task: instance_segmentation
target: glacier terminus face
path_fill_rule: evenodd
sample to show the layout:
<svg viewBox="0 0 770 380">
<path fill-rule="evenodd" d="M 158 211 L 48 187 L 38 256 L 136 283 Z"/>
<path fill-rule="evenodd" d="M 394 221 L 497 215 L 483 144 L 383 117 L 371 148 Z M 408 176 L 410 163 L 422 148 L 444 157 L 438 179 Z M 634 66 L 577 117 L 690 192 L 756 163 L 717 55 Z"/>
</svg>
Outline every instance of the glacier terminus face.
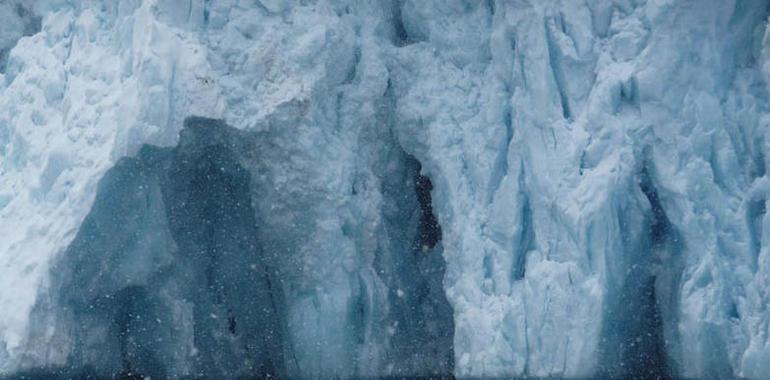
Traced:
<svg viewBox="0 0 770 380">
<path fill-rule="evenodd" d="M 765 169 L 770 165 L 770 2 L 753 0 L 0 0 L 0 378 L 51 378 L 507 378 L 770 379 L 770 179 Z"/>
</svg>

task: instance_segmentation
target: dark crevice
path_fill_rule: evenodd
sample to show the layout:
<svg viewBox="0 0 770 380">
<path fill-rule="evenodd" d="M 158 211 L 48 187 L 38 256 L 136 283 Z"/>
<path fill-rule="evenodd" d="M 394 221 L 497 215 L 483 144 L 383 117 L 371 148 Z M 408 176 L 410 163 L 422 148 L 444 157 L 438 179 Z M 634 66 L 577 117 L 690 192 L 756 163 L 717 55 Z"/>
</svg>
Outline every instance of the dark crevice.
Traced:
<svg viewBox="0 0 770 380">
<path fill-rule="evenodd" d="M 227 321 L 227 328 L 231 335 L 236 335 L 236 331 L 237 325 L 236 317 L 233 314 L 232 309 L 228 309 L 227 314 L 228 314 Z"/>
<path fill-rule="evenodd" d="M 491 279 L 494 273 L 494 263 L 491 256 L 489 255 L 485 255 L 482 262 L 484 271 L 484 278 L 487 279 Z"/>
<path fill-rule="evenodd" d="M 644 165 L 640 171 L 638 184 L 649 205 L 650 214 L 647 219 L 646 230 L 641 236 L 641 249 L 633 244 L 626 253 L 630 265 L 624 274 L 621 287 L 611 301 L 604 317 L 602 346 L 604 367 L 604 375 L 608 378 L 659 379 L 674 379 L 675 367 L 670 360 L 676 337 L 665 335 L 677 327 L 672 314 L 678 279 L 677 271 L 678 235 L 667 216 L 657 190 L 653 184 L 648 165 Z M 625 241 L 635 233 L 631 231 L 622 231 Z M 620 225 L 626 225 L 621 216 Z M 671 261 L 666 263 L 660 263 L 664 259 Z M 665 319 L 669 325 L 663 324 Z"/>
<path fill-rule="evenodd" d="M 195 344 L 203 350 L 199 371 L 213 375 L 240 373 L 275 376 L 277 368 L 283 366 L 281 356 L 281 327 L 275 300 L 278 290 L 274 288 L 260 248 L 254 210 L 251 205 L 250 175 L 238 162 L 237 155 L 228 139 L 226 126 L 221 122 L 204 119 L 189 119 L 174 160 L 163 187 L 170 230 L 183 259 L 193 264 L 193 271 L 203 270 L 208 288 L 197 288 L 188 296 L 197 302 L 193 317 L 196 323 Z M 234 335 L 236 319 L 243 328 L 236 347 L 217 330 L 222 328 Z M 250 364 L 229 363 L 239 357 L 243 351 Z M 248 293 L 248 300 L 242 297 Z"/>
<path fill-rule="evenodd" d="M 401 151 L 398 155 L 400 169 L 395 173 L 386 174 L 382 189 L 386 202 L 383 213 L 391 246 L 386 255 L 380 258 L 376 264 L 377 271 L 389 289 L 388 297 L 390 306 L 389 323 L 391 330 L 389 362 L 393 364 L 392 376 L 451 376 L 454 366 L 453 336 L 454 332 L 453 312 L 447 300 L 443 287 L 445 265 L 441 243 L 442 235 L 441 227 L 433 210 L 431 191 L 433 187 L 431 179 L 421 171 L 421 164 L 414 158 Z"/>
<path fill-rule="evenodd" d="M 714 184 L 716 184 L 719 189 L 728 195 L 730 193 L 729 184 L 725 180 L 726 177 L 719 160 L 718 155 L 718 148 L 715 147 L 714 137 L 712 135 L 712 141 L 711 148 L 709 153 L 708 162 L 709 166 L 712 176 Z"/>
<path fill-rule="evenodd" d="M 443 231 L 434 208 L 434 179 L 423 170 L 422 164 L 413 156 L 405 152 L 391 131 L 385 138 L 387 153 L 378 167 L 378 177 L 382 179 L 379 190 L 382 195 L 381 217 L 383 221 L 383 247 L 375 256 L 374 269 L 388 290 L 387 297 L 388 312 L 385 321 L 388 338 L 388 348 L 385 357 L 386 367 L 382 375 L 398 378 L 451 378 L 454 371 L 454 312 L 446 297 L 443 282 L 446 267 L 442 243 Z M 383 107 L 383 118 L 391 122 L 392 112 L 396 100 L 393 94 L 393 84 L 389 78 L 385 98 L 389 107 Z"/>
<path fill-rule="evenodd" d="M 353 83 L 356 77 L 359 64 L 361 60 L 361 46 L 356 46 L 353 53 L 354 55 L 354 60 L 342 84 L 348 84 Z"/>
<path fill-rule="evenodd" d="M 622 344 L 618 347 L 621 359 L 621 363 L 627 374 L 633 376 L 634 379 L 672 379 L 668 365 L 662 317 L 660 313 L 656 289 L 656 278 L 640 275 L 641 281 L 636 278 L 629 278 L 621 303 L 627 308 L 628 313 L 620 317 L 619 324 L 625 328 L 626 335 Z M 630 277 L 637 273 L 632 272 Z"/>
<path fill-rule="evenodd" d="M 493 199 L 509 170 L 509 162 L 508 164 L 510 146 L 512 142 L 514 133 L 513 126 L 513 113 L 511 105 L 511 96 L 512 92 L 510 85 L 506 84 L 504 94 L 504 103 L 502 119 L 503 125 L 505 129 L 505 138 L 501 143 L 494 170 L 492 174 L 489 198 L 488 202 L 491 203 Z M 515 45 L 515 40 L 511 43 Z M 515 51 L 515 46 L 511 48 Z"/>
<path fill-rule="evenodd" d="M 210 21 L 210 12 L 211 4 L 212 0 L 204 0 L 203 9 L 203 16 L 204 28 L 208 26 Z"/>
<path fill-rule="evenodd" d="M 562 115 L 565 120 L 571 120 L 572 113 L 567 92 L 566 83 L 563 70 L 561 64 L 561 53 L 554 39 L 553 32 L 549 22 L 546 19 L 545 26 L 545 30 L 549 63 L 558 94 L 562 110 Z M 558 21 L 560 30 L 564 33 L 564 23 L 560 16 Z M 558 20 L 551 19 L 552 23 Z"/>
<path fill-rule="evenodd" d="M 441 239 L 442 230 L 432 209 L 432 203 L 431 192 L 433 188 L 431 180 L 427 177 L 418 172 L 415 179 L 415 191 L 421 212 L 420 218 L 420 222 L 418 230 L 418 238 L 416 239 L 417 247 L 424 251 L 434 248 Z"/>
<path fill-rule="evenodd" d="M 407 46 L 410 42 L 409 36 L 404 25 L 403 20 L 402 14 L 403 0 L 393 0 L 393 17 L 394 39 L 394 44 L 399 47 Z"/>
<path fill-rule="evenodd" d="M 732 302 L 729 309 L 728 314 L 729 318 L 738 320 L 741 318 L 740 313 L 737 306 L 735 302 Z"/>
<path fill-rule="evenodd" d="M 351 314 L 349 320 L 352 321 L 351 327 L 354 333 L 352 334 L 356 340 L 355 342 L 360 346 L 364 344 L 366 340 L 366 323 L 369 319 L 369 292 L 367 288 L 365 280 L 359 276 L 358 281 L 358 296 L 354 298 L 353 304 L 350 310 Z"/>
<path fill-rule="evenodd" d="M 673 229 L 671 224 L 663 208 L 657 191 L 652 184 L 650 176 L 649 169 L 645 166 L 641 171 L 639 183 L 640 189 L 650 204 L 652 213 L 652 221 L 650 225 L 650 239 L 653 246 L 659 246 L 665 242 L 667 237 L 672 233 Z"/>
<path fill-rule="evenodd" d="M 404 47 L 424 40 L 419 30 L 414 30 L 410 31 L 404 21 L 404 9 L 405 0 L 392 0 L 391 6 L 392 10 L 392 29 L 393 37 L 392 35 L 393 44 L 397 47 Z"/>
<path fill-rule="evenodd" d="M 759 194 L 750 195 L 751 198 L 746 201 L 746 216 L 750 241 L 750 246 L 752 253 L 752 264 L 755 269 L 758 265 L 759 255 L 762 248 L 763 230 L 762 226 L 767 213 L 766 206 L 767 199 Z M 755 153 L 751 154 L 751 161 L 748 174 L 750 183 L 753 183 L 756 179 L 765 177 L 766 173 L 765 158 L 762 147 L 764 144 L 764 138 L 761 138 L 754 142 L 753 150 Z"/>
<path fill-rule="evenodd" d="M 496 9 L 495 0 L 486 0 L 486 5 L 489 11 L 491 16 L 494 16 L 496 11 Z"/>
<path fill-rule="evenodd" d="M 753 263 L 754 267 L 756 268 L 762 246 L 763 232 L 762 226 L 767 212 L 766 207 L 766 200 L 763 196 L 748 200 L 746 211 L 746 216 L 748 220 L 748 226 Z"/>
<path fill-rule="evenodd" d="M 652 211 L 652 219 L 649 225 L 649 236 L 647 257 L 641 259 L 642 264 L 634 267 L 628 277 L 628 283 L 634 286 L 639 286 L 639 296 L 640 300 L 638 308 L 632 307 L 631 320 L 632 324 L 637 326 L 631 328 L 633 332 L 629 335 L 625 349 L 624 355 L 630 362 L 631 373 L 646 379 L 669 379 L 673 378 L 672 368 L 668 361 L 667 347 L 663 322 L 660 309 L 660 298 L 657 294 L 658 290 L 658 275 L 651 266 L 659 261 L 660 257 L 656 256 L 661 250 L 671 249 L 678 239 L 675 236 L 676 232 L 664 210 L 660 197 L 652 182 L 652 178 L 647 165 L 642 168 L 640 176 L 639 186 L 649 203 Z M 637 267 L 645 273 L 634 273 Z M 629 301 L 628 305 L 634 305 L 633 301 Z M 628 294 L 634 292 L 629 289 Z"/>
<path fill-rule="evenodd" d="M 763 177 L 766 173 L 765 158 L 762 147 L 764 146 L 764 137 L 756 140 L 753 151 L 757 152 L 751 156 L 753 156 L 753 164 L 750 169 L 750 176 L 753 178 L 751 179 Z"/>
<path fill-rule="evenodd" d="M 524 278 L 526 273 L 526 260 L 528 252 L 534 249 L 535 239 L 535 233 L 532 218 L 532 212 L 529 197 L 526 195 L 523 196 L 523 204 L 521 214 L 521 220 L 520 224 L 521 232 L 520 240 L 516 246 L 518 255 L 516 257 L 513 270 L 513 280 L 520 280 Z"/>
<path fill-rule="evenodd" d="M 761 28 L 761 30 L 765 30 L 768 18 L 770 14 L 770 3 L 766 2 L 760 5 L 759 2 L 744 1 L 736 1 L 729 20 L 728 29 L 729 46 L 736 46 L 730 50 L 731 57 L 736 68 L 745 68 L 757 65 L 757 61 L 761 59 L 761 54 L 757 47 L 762 46 L 761 41 L 763 34 L 756 33 L 756 28 Z M 736 73 L 729 73 L 733 78 Z"/>
<path fill-rule="evenodd" d="M 618 104 L 614 110 L 615 113 L 621 112 L 625 110 L 633 110 L 638 112 L 639 110 L 638 85 L 635 77 L 632 77 L 619 85 L 619 100 Z"/>
<path fill-rule="evenodd" d="M 638 100 L 637 91 L 638 93 L 636 79 L 632 77 L 628 82 L 621 85 L 620 92 L 621 99 L 630 104 L 637 104 Z"/>
<path fill-rule="evenodd" d="M 519 199 L 521 206 L 519 225 L 520 231 L 518 241 L 513 241 L 513 251 L 515 256 L 512 269 L 511 274 L 513 280 L 520 280 L 524 278 L 526 274 L 526 266 L 527 254 L 536 248 L 536 240 L 535 229 L 533 223 L 532 210 L 530 197 L 527 191 L 525 180 L 525 169 L 523 161 L 520 166 L 518 179 Z"/>
</svg>

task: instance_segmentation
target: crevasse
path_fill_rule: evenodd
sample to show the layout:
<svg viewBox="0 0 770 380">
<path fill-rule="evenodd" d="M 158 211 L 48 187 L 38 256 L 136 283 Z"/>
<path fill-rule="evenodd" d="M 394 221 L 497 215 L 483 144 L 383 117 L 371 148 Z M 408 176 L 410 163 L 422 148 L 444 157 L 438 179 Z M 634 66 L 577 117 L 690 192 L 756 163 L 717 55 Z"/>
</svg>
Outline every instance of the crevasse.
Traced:
<svg viewBox="0 0 770 380">
<path fill-rule="evenodd" d="M 135 371 L 155 377 L 271 375 L 309 378 L 438 375 L 465 377 L 600 377 L 765 378 L 770 371 L 770 268 L 766 219 L 770 40 L 765 0 L 648 0 L 524 1 L 405 0 L 383 1 L 307 0 L 216 1 L 136 0 L 124 1 L 0 0 L 0 372 L 10 375 L 38 371 L 111 375 Z"/>
</svg>

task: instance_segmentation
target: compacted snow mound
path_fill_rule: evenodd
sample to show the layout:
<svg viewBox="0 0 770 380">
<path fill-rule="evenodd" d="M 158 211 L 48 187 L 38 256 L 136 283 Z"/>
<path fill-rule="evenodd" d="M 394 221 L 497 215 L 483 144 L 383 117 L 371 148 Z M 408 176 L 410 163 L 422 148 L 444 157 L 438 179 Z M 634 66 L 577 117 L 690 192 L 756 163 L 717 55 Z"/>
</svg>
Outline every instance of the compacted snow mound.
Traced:
<svg viewBox="0 0 770 380">
<path fill-rule="evenodd" d="M 584 0 L 505 1 L 427 0 L 367 1 L 340 0 L 182 1 L 173 0 L 0 2 L 0 50 L 9 49 L 0 84 L 0 370 L 6 373 L 41 367 L 90 366 L 106 373 L 140 369 L 172 377 L 200 371 L 222 375 L 273 372 L 291 377 L 341 378 L 452 373 L 460 377 L 602 377 L 765 378 L 770 371 L 770 258 L 768 200 L 770 37 L 766 0 Z M 192 114 L 223 119 L 236 150 L 205 162 L 222 162 L 224 171 L 173 164 L 173 155 L 188 151 L 181 121 Z M 216 256 L 189 223 L 206 207 L 233 207 L 208 234 L 234 259 L 217 264 L 207 261 Z M 220 289 L 248 286 L 260 308 L 238 303 Z M 185 181 L 209 169 L 210 199 Z M 131 180 L 138 190 L 109 189 L 110 178 L 129 180 L 131 170 L 147 172 Z M 164 341 L 149 348 L 132 325 L 161 336 Z M 96 225 L 112 229 L 116 239 L 86 239 Z M 133 310 L 160 320 L 160 324 L 126 318 Z M 274 323 L 271 336 L 246 326 Z M 266 275 L 243 268 L 250 256 Z M 109 345 L 105 355 L 94 356 L 95 341 Z M 196 304 L 217 317 L 187 310 Z M 171 193 L 195 200 L 181 206 Z M 179 260 L 194 251 L 207 252 L 192 260 Z M 140 148 L 146 143 L 177 149 Z M 75 265 L 85 256 L 95 265 Z"/>
</svg>

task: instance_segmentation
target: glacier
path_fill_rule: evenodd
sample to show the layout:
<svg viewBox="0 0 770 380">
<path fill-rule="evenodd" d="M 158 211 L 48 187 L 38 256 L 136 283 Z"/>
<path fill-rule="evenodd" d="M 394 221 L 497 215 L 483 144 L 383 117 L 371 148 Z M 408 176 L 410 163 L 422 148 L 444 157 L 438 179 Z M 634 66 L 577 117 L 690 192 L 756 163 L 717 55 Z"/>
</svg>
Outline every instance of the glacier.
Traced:
<svg viewBox="0 0 770 380">
<path fill-rule="evenodd" d="M 281 378 L 358 378 L 436 376 L 464 378 L 770 378 L 770 218 L 765 218 L 768 198 L 770 45 L 770 5 L 764 0 L 124 0 L 0 0 L 0 376 L 149 376 L 153 378 L 271 376 Z"/>
</svg>

